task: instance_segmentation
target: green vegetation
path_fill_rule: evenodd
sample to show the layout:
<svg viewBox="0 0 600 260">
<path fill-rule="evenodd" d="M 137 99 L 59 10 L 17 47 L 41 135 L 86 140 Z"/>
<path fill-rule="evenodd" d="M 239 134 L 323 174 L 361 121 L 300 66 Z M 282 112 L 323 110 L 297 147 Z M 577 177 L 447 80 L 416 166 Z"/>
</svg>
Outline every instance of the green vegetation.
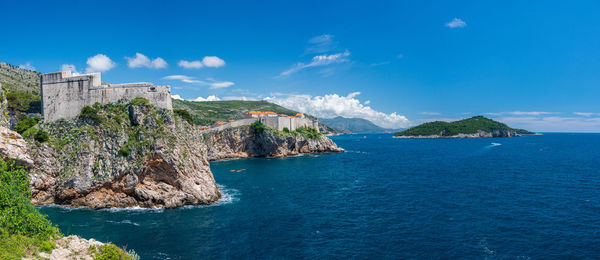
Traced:
<svg viewBox="0 0 600 260">
<path fill-rule="evenodd" d="M 134 258 L 113 244 L 107 244 L 100 246 L 92 246 L 90 250 L 95 260 L 135 260 Z"/>
<path fill-rule="evenodd" d="M 5 94 L 8 105 L 8 109 L 14 111 L 30 113 L 41 113 L 41 99 L 39 95 L 32 94 L 19 92 L 8 92 Z"/>
<path fill-rule="evenodd" d="M 322 134 L 317 131 L 317 130 L 313 128 L 299 127 L 294 131 L 300 135 L 301 135 L 311 139 L 318 139 L 322 137 Z"/>
<path fill-rule="evenodd" d="M 40 117 L 31 117 L 20 115 L 14 130 L 20 134 L 22 134 L 29 129 L 38 123 L 41 119 Z"/>
<path fill-rule="evenodd" d="M 461 134 L 472 134 L 476 133 L 480 130 L 490 133 L 496 130 L 513 130 L 518 132 L 516 133 L 531 133 L 527 131 L 511 128 L 504 124 L 482 116 L 476 116 L 474 117 L 449 123 L 440 121 L 425 123 L 415 127 L 410 128 L 401 132 L 396 133 L 395 136 L 423 136 L 432 135 L 451 136 Z"/>
<path fill-rule="evenodd" d="M 151 105 L 149 101 L 145 98 L 141 97 L 138 97 L 133 99 L 128 103 L 131 105 L 138 106 L 142 105 L 145 106 L 149 106 Z"/>
<path fill-rule="evenodd" d="M 37 142 L 42 143 L 46 142 L 49 140 L 49 136 L 47 132 L 42 129 L 38 129 L 35 133 L 33 137 Z"/>
<path fill-rule="evenodd" d="M 101 109 L 102 107 L 103 106 L 98 103 L 94 104 L 94 106 L 84 106 L 81 111 L 79 117 L 81 119 L 88 119 L 95 123 L 95 124 L 99 124 L 102 123 L 102 119 L 98 114 L 98 109 Z"/>
<path fill-rule="evenodd" d="M 251 129 L 257 133 L 263 133 L 266 129 L 268 127 L 259 121 L 255 121 L 250 125 Z"/>
<path fill-rule="evenodd" d="M 190 124 L 194 125 L 194 120 L 192 116 L 187 110 L 183 109 L 174 109 L 174 114 L 180 117 L 186 121 Z"/>
<path fill-rule="evenodd" d="M 173 99 L 173 109 L 186 109 L 191 115 L 195 124 L 208 126 L 220 121 L 237 120 L 245 118 L 245 113 L 252 110 L 259 111 L 272 111 L 279 114 L 284 114 L 292 116 L 295 116 L 298 112 L 264 101 L 205 101 L 201 102 L 185 101 Z"/>
<path fill-rule="evenodd" d="M 18 66 L 14 66 L 6 63 L 0 62 L 0 83 L 4 89 L 8 92 L 19 93 L 26 93 L 34 95 L 39 97 L 40 91 L 40 73 L 19 68 Z"/>
<path fill-rule="evenodd" d="M 17 259 L 29 255 L 37 255 L 38 251 L 48 252 L 57 246 L 51 240 L 60 236 L 58 229 L 51 224 L 44 215 L 40 214 L 30 201 L 29 177 L 26 169 L 16 165 L 12 162 L 6 162 L 0 159 L 0 259 Z"/>
</svg>

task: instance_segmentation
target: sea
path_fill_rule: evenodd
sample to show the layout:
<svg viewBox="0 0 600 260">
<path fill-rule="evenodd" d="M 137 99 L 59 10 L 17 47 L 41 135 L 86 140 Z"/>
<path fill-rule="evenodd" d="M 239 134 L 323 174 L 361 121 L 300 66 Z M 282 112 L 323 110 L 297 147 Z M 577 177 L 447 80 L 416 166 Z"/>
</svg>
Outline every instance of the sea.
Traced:
<svg viewBox="0 0 600 260">
<path fill-rule="evenodd" d="M 138 208 L 93 210 L 83 208 L 41 207 L 41 211 L 67 235 L 74 234 L 103 241 L 109 241 L 128 249 L 133 249 L 144 259 L 221 259 L 226 258 L 277 259 L 583 259 L 600 259 L 600 134 L 549 133 L 544 135 L 509 138 L 448 139 L 393 139 L 391 134 L 345 135 L 331 138 L 341 147 L 347 149 L 345 153 L 309 154 L 285 158 L 255 158 L 211 162 L 211 169 L 223 195 L 220 201 L 212 205 L 187 207 L 176 209 L 142 209 Z"/>
</svg>

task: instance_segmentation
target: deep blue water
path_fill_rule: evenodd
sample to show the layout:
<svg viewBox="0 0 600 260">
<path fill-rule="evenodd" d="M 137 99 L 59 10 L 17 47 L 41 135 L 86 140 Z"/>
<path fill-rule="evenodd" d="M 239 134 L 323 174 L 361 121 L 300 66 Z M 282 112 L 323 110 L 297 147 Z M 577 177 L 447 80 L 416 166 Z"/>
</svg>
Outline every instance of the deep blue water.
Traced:
<svg viewBox="0 0 600 260">
<path fill-rule="evenodd" d="M 225 199 L 215 205 L 169 210 L 100 210 L 52 208 L 46 207 L 41 209 L 66 234 L 76 234 L 133 248 L 145 259 L 254 258 L 405 258 L 428 259 L 450 258 L 487 259 L 529 259 L 584 258 L 595 259 L 600 257 L 600 134 L 548 134 L 541 136 L 526 136 L 517 138 L 467 139 L 392 139 L 390 135 L 357 135 L 333 137 L 337 144 L 346 149 L 347 153 L 310 155 L 281 159 L 247 159 L 213 162 L 211 167 L 217 181 L 225 192 Z M 229 170 L 247 169 L 239 174 Z"/>
</svg>

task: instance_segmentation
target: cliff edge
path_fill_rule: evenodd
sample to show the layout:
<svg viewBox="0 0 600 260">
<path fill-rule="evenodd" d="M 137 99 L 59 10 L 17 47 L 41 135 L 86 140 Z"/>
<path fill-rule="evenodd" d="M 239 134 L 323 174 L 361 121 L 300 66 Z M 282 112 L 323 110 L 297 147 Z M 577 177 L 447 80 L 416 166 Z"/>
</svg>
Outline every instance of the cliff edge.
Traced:
<svg viewBox="0 0 600 260">
<path fill-rule="evenodd" d="M 257 128 L 253 126 L 244 126 L 240 127 L 230 128 L 220 131 L 214 131 L 206 134 L 206 138 L 208 146 L 208 159 L 212 161 L 224 159 L 237 158 L 260 157 L 281 157 L 297 155 L 301 153 L 343 152 L 345 150 L 338 147 L 331 139 L 319 134 L 311 135 L 307 135 L 297 132 L 280 132 L 267 127 L 263 128 Z"/>
<path fill-rule="evenodd" d="M 221 196 L 209 167 L 206 155 L 206 148 L 196 128 L 177 118 L 168 110 L 155 108 L 143 99 L 136 99 L 127 104 L 118 104 L 96 105 L 84 108 L 76 120 L 60 120 L 55 122 L 41 124 L 27 131 L 24 136 L 47 131 L 47 141 L 37 138 L 28 140 L 31 144 L 30 154 L 35 164 L 31 172 L 32 202 L 39 205 L 48 204 L 56 204 L 97 208 L 122 207 L 161 207 L 170 208 L 198 204 L 207 204 L 217 201 Z"/>
</svg>

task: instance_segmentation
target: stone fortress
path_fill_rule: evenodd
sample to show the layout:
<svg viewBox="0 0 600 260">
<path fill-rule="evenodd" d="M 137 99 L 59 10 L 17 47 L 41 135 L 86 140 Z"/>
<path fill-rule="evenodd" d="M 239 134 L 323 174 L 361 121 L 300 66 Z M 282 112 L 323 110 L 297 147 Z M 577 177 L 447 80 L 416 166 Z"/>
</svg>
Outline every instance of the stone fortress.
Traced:
<svg viewBox="0 0 600 260">
<path fill-rule="evenodd" d="M 40 79 L 42 102 L 42 114 L 45 122 L 55 121 L 62 118 L 67 119 L 72 119 L 77 117 L 84 106 L 91 106 L 96 103 L 105 104 L 122 100 L 128 101 L 138 97 L 146 98 L 153 105 L 161 108 L 172 109 L 172 101 L 169 86 L 155 86 L 150 83 L 102 84 L 100 73 L 96 73 L 77 75 L 72 75 L 71 71 L 64 71 L 52 73 L 43 74 Z"/>
</svg>

